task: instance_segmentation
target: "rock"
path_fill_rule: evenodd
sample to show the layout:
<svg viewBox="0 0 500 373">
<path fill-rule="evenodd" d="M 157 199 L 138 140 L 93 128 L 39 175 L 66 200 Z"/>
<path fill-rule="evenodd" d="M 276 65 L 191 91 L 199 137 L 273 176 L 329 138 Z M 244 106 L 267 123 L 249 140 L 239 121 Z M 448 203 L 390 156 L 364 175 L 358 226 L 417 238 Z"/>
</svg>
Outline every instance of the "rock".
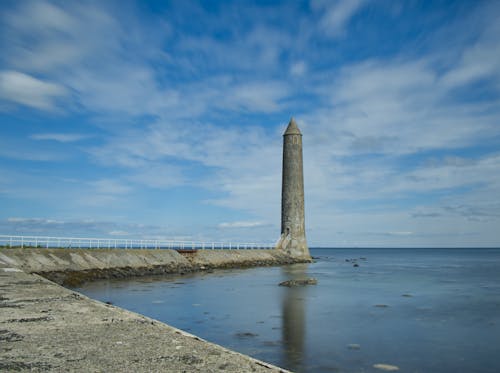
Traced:
<svg viewBox="0 0 500 373">
<path fill-rule="evenodd" d="M 412 297 L 412 295 L 410 294 L 403 294 L 402 297 Z"/>
<path fill-rule="evenodd" d="M 398 371 L 399 369 L 399 367 L 394 365 L 384 364 L 374 364 L 373 367 L 380 370 L 389 371 Z"/>
<path fill-rule="evenodd" d="M 361 346 L 358 344 L 350 344 L 346 346 L 348 347 L 347 348 L 351 350 L 360 350 Z"/>
<path fill-rule="evenodd" d="M 247 338 L 256 337 L 259 335 L 254 333 L 248 332 L 240 332 L 235 335 L 239 338 Z"/>
<path fill-rule="evenodd" d="M 388 305 L 384 304 L 378 304 L 374 305 L 374 307 L 381 308 L 385 308 L 389 307 Z"/>
<path fill-rule="evenodd" d="M 288 280 L 280 283 L 279 286 L 293 287 L 297 286 L 314 285 L 315 285 L 319 282 L 314 278 L 309 278 L 307 279 Z"/>
<path fill-rule="evenodd" d="M 359 267 L 359 264 L 355 263 L 354 262 L 353 267 Z"/>
</svg>

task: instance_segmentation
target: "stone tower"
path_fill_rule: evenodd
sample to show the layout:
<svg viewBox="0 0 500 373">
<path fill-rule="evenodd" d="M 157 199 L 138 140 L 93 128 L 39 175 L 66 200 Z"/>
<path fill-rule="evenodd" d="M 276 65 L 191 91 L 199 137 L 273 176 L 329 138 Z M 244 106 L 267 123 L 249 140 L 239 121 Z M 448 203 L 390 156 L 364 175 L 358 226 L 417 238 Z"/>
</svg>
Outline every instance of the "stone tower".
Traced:
<svg viewBox="0 0 500 373">
<path fill-rule="evenodd" d="M 304 198 L 303 164 L 302 149 L 302 135 L 294 119 L 292 117 L 283 136 L 282 194 L 281 217 L 281 236 L 276 248 L 282 250 L 294 258 L 311 259 L 306 240 L 305 233 Z"/>
</svg>

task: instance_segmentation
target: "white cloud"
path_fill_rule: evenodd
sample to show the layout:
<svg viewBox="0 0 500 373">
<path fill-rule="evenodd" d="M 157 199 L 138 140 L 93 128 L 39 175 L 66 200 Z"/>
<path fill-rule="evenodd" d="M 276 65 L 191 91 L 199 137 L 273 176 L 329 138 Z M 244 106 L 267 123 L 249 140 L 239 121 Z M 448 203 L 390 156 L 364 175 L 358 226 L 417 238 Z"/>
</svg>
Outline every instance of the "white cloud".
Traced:
<svg viewBox="0 0 500 373">
<path fill-rule="evenodd" d="M 31 218 L 13 217 L 9 217 L 8 219 L 7 217 L 7 222 L 12 223 L 34 223 L 43 225 L 64 224 L 64 222 L 62 221 L 52 219 L 36 218 Z"/>
<path fill-rule="evenodd" d="M 184 185 L 188 183 L 187 178 L 183 175 L 182 168 L 173 165 L 156 163 L 154 162 L 149 162 L 146 166 L 138 168 L 137 170 L 125 178 L 139 184 L 145 185 L 149 187 L 164 189 L 175 186 Z"/>
<path fill-rule="evenodd" d="M 226 92 L 227 96 L 226 98 L 222 100 L 222 105 L 226 105 L 237 108 L 242 108 L 254 112 L 262 112 L 267 113 L 277 111 L 281 108 L 280 101 L 286 97 L 289 93 L 287 85 L 283 83 L 271 82 L 256 82 L 254 83 L 247 83 L 234 85 L 229 92 Z"/>
<path fill-rule="evenodd" d="M 234 222 L 224 222 L 219 224 L 218 227 L 222 229 L 241 228 L 255 228 L 267 225 L 266 223 L 259 221 L 238 221 Z"/>
<path fill-rule="evenodd" d="M 473 44 L 465 48 L 460 52 L 458 61 L 455 66 L 442 77 L 442 83 L 448 87 L 453 88 L 476 82 L 482 79 L 493 79 L 497 81 L 497 90 L 500 91 L 500 45 L 498 42 L 498 36 L 500 33 L 500 16 L 496 15 L 492 13 L 489 18 L 493 17 L 493 19 L 488 19 L 487 24 L 484 30 Z"/>
<path fill-rule="evenodd" d="M 340 0 L 332 1 L 328 0 L 324 1 L 312 1 L 313 7 L 323 13 L 319 23 L 322 30 L 332 37 L 338 37 L 343 35 L 349 21 L 361 8 L 366 2 L 365 0 Z"/>
<path fill-rule="evenodd" d="M 374 240 L 386 236 L 403 243 L 406 237 L 389 232 L 414 232 L 408 240 L 430 240 L 436 234 L 428 220 L 439 219 L 438 227 L 455 236 L 463 229 L 472 235 L 484 228 L 459 226 L 468 219 L 496 220 L 497 205 L 486 206 L 499 192 L 497 154 L 474 155 L 474 149 L 487 143 L 491 146 L 500 134 L 498 96 L 483 96 L 476 99 L 460 94 L 479 81 L 481 90 L 499 91 L 498 17 L 491 17 L 467 32 L 467 38 L 446 40 L 446 48 L 426 42 L 427 54 L 401 47 L 396 54 L 352 62 L 355 54 L 333 60 L 332 43 L 339 46 L 353 17 L 363 8 L 365 1 L 320 1 L 312 3 L 315 13 L 299 17 L 292 11 L 272 7 L 252 8 L 260 21 L 247 24 L 233 22 L 233 18 L 248 19 L 238 7 L 223 10 L 215 17 L 198 9 L 204 32 L 201 36 L 172 26 L 150 18 L 150 25 L 142 23 L 127 6 L 113 9 L 110 4 L 67 5 L 63 2 L 27 1 L 2 16 L 2 33 L 9 42 L 2 57 L 10 74 L 26 84 L 8 84 L 6 102 L 49 110 L 57 108 L 59 99 L 66 98 L 64 110 L 86 113 L 103 131 L 103 139 L 88 151 L 92 159 L 115 176 L 93 176 L 94 181 L 81 183 L 81 189 L 64 195 L 90 207 L 132 205 L 134 195 L 143 186 L 165 189 L 185 184 L 208 189 L 208 204 L 226 207 L 236 212 L 233 220 L 225 217 L 227 228 L 236 223 L 279 222 L 281 162 L 281 132 L 289 115 L 296 115 L 304 135 L 307 223 L 314 240 L 327 239 L 333 230 L 351 232 L 350 243 L 356 242 L 356 235 Z M 53 152 L 20 148 L 3 140 L 1 154 L 16 159 L 54 159 Z M 66 134 L 54 129 L 31 136 L 33 140 L 78 141 L 80 134 Z M 10 181 L 8 195 L 55 196 L 56 191 L 36 191 L 25 186 L 15 189 Z M 278 228 L 260 225 L 254 231 L 278 235 Z M 464 33 L 444 25 L 447 36 Z M 445 192 L 448 196 L 427 200 L 428 194 Z M 453 156 L 468 147 L 472 155 Z M 430 160 L 415 161 L 436 151 Z M 110 227 L 106 232 L 133 230 Z M 250 125 L 241 116 L 256 118 Z M 398 199 L 409 199 L 406 206 L 398 204 Z M 278 19 L 291 28 L 277 26 Z"/>
<path fill-rule="evenodd" d="M 299 77 L 304 75 L 307 71 L 307 64 L 303 61 L 300 61 L 293 63 L 290 68 L 290 74 L 293 76 Z"/>
<path fill-rule="evenodd" d="M 147 32 L 149 27 L 154 28 L 156 23 L 138 25 L 134 19 L 127 16 L 128 6 L 114 9 L 109 5 L 89 4 L 68 4 L 43 1 L 27 1 L 15 7 L 2 16 L 6 26 L 2 28 L 9 41 L 5 58 L 14 69 L 23 72 L 8 77 L 8 95 L 15 102 L 47 110 L 55 106 L 54 98 L 70 91 L 72 101 L 65 105 L 64 110 L 79 110 L 83 108 L 94 113 L 135 115 L 156 114 L 177 100 L 176 92 L 159 87 L 151 62 L 163 59 L 158 44 L 165 34 L 165 28 L 157 27 L 154 33 Z M 37 74 L 51 77 L 58 85 L 33 78 Z"/>
<path fill-rule="evenodd" d="M 89 182 L 90 185 L 94 188 L 96 193 L 102 195 L 109 195 L 111 196 L 128 194 L 134 189 L 128 185 L 124 185 L 121 181 L 113 179 L 100 179 L 100 180 Z"/>
<path fill-rule="evenodd" d="M 66 89 L 61 85 L 41 80 L 21 72 L 9 70 L 0 71 L 0 100 L 5 100 L 13 103 L 20 104 L 42 110 L 54 110 L 56 100 L 67 95 Z"/>
<path fill-rule="evenodd" d="M 324 84 L 320 90 L 330 101 L 304 117 L 304 121 L 311 136 L 303 138 L 307 143 L 314 144 L 315 148 L 321 147 L 320 153 L 324 155 L 339 156 L 357 154 L 384 154 L 396 156 L 435 149 L 449 149 L 472 146 L 484 140 L 498 135 L 500 131 L 496 120 L 500 110 L 484 102 L 457 102 L 452 99 L 452 91 L 442 84 L 430 61 L 424 60 L 410 61 L 397 60 L 393 61 L 372 61 L 350 66 L 343 70 L 336 82 Z"/>
<path fill-rule="evenodd" d="M 30 136 L 31 139 L 36 140 L 44 140 L 55 141 L 64 143 L 75 142 L 85 139 L 89 137 L 88 135 L 79 134 L 59 133 L 41 133 L 37 134 L 34 134 Z"/>
<path fill-rule="evenodd" d="M 109 235 L 114 236 L 126 236 L 130 234 L 126 231 L 118 230 L 114 230 L 109 232 Z"/>
</svg>

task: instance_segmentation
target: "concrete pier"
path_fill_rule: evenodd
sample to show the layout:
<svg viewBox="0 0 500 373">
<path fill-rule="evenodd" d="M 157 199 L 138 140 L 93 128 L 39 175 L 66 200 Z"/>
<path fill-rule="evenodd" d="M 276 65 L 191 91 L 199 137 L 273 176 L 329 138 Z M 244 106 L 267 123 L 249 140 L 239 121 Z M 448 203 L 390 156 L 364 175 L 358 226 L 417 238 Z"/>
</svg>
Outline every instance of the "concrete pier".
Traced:
<svg viewBox="0 0 500 373">
<path fill-rule="evenodd" d="M 59 250 L 47 250 L 40 252 L 6 250 L 0 250 L 0 371 L 42 371 L 65 372 L 71 371 L 94 372 L 212 372 L 287 372 L 285 370 L 229 350 L 147 317 L 96 301 L 60 286 L 38 275 L 26 272 L 30 265 L 34 270 L 38 263 L 45 262 L 46 269 L 58 262 L 59 270 L 73 266 L 73 270 L 87 266 L 89 262 L 94 261 L 94 267 L 108 255 L 120 255 L 115 252 L 97 255 L 76 250 Z M 237 262 L 235 253 L 203 254 L 207 257 L 199 262 L 207 265 L 217 263 L 221 265 L 230 257 Z M 145 261 L 145 253 L 122 253 L 130 261 Z M 176 253 L 160 254 L 171 257 L 188 266 L 190 261 Z M 87 259 L 76 265 L 77 259 L 63 261 L 62 255 L 76 255 L 81 259 L 87 255 Z M 262 254 L 253 253 L 254 257 L 262 259 Z M 245 254 L 240 253 L 240 264 Z M 44 268 L 37 267 L 42 273 Z M 153 257 L 154 250 L 149 250 Z M 19 266 L 12 266 L 16 261 Z"/>
<path fill-rule="evenodd" d="M 57 285 L 41 277 L 10 268 L 0 268 L 0 346 L 0 371 L 43 371 L 66 372 L 70 371 L 93 372 L 233 372 L 284 372 L 284 370 L 216 345 L 152 319 L 109 305 L 101 303 Z"/>
<path fill-rule="evenodd" d="M 208 250 L 188 251 L 181 254 L 174 250 L 134 249 L 10 249 L 0 249 L 0 263 L 13 267 L 21 269 L 26 272 L 38 274 L 55 282 L 67 286 L 76 286 L 83 282 L 99 279 L 114 278 L 126 278 L 135 276 L 154 275 L 173 273 L 183 273 L 223 268 L 237 268 L 291 264 L 305 261 L 300 258 L 293 258 L 280 250 Z"/>
</svg>

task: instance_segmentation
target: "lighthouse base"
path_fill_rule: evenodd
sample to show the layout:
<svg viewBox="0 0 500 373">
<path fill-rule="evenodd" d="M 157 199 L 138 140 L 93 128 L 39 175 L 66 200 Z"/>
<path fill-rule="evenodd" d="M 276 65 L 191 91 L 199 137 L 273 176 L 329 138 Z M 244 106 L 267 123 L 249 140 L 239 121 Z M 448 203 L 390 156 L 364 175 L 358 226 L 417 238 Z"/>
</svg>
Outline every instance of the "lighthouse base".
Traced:
<svg viewBox="0 0 500 373">
<path fill-rule="evenodd" d="M 275 248 L 284 252 L 291 257 L 297 259 L 311 260 L 310 254 L 305 237 L 296 238 L 289 235 L 282 234 Z"/>
</svg>

